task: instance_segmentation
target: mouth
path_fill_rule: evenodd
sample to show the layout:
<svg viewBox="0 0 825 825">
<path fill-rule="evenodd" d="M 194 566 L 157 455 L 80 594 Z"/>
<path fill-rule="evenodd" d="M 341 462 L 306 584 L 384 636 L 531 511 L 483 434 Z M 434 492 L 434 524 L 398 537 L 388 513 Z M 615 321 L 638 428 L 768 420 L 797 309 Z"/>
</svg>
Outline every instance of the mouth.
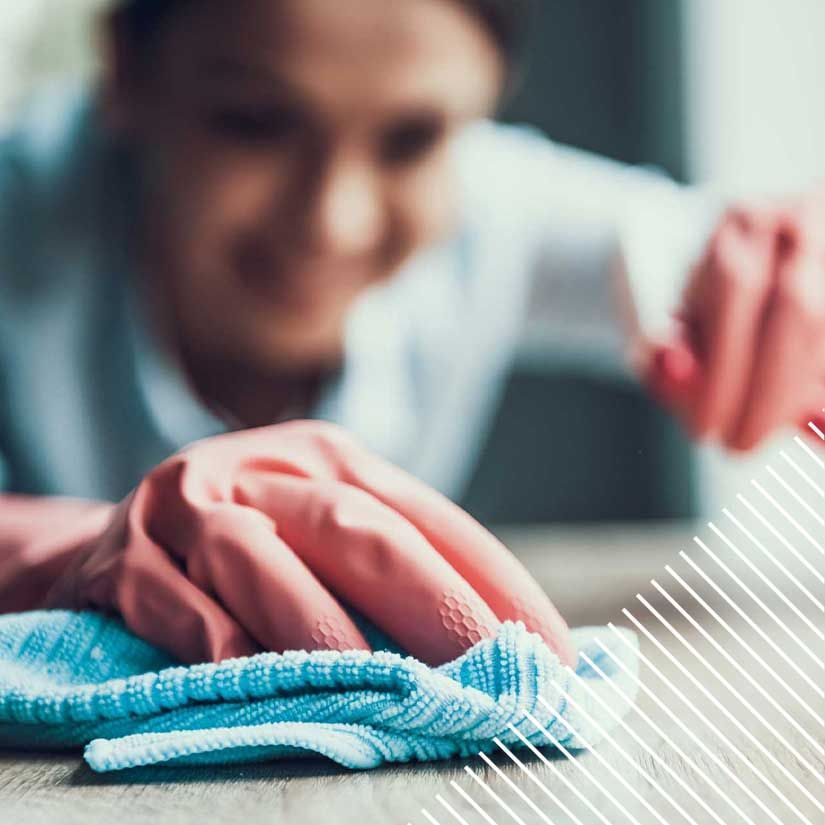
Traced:
<svg viewBox="0 0 825 825">
<path fill-rule="evenodd" d="M 237 279 L 246 292 L 258 300 L 302 310 L 325 304 L 333 296 L 368 282 L 365 268 L 348 263 L 337 264 L 328 262 L 313 264 L 302 262 L 291 265 L 264 265 L 257 261 L 253 266 L 248 261 L 236 268 Z"/>
</svg>

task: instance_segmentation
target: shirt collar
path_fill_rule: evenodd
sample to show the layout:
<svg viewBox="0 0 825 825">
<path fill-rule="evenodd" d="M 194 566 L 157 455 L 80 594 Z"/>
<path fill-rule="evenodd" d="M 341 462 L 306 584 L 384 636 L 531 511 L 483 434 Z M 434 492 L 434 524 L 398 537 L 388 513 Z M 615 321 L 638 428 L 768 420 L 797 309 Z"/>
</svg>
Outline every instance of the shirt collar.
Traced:
<svg viewBox="0 0 825 825">
<path fill-rule="evenodd" d="M 173 450 L 178 450 L 193 441 L 225 432 L 234 427 L 214 414 L 197 396 L 182 367 L 174 355 L 162 346 L 150 326 L 147 308 L 132 284 L 128 287 L 128 332 L 134 354 L 138 385 L 146 407 L 157 430 L 171 446 Z"/>
<path fill-rule="evenodd" d="M 400 273 L 393 281 L 366 291 L 356 302 L 349 314 L 345 339 L 344 365 L 340 373 L 325 385 L 311 417 L 337 422 L 352 433 L 370 450 L 402 466 L 408 463 L 408 454 L 416 421 L 415 393 L 409 320 L 395 289 L 404 278 Z"/>
<path fill-rule="evenodd" d="M 342 369 L 323 381 L 317 400 L 311 409 L 287 411 L 282 419 L 305 417 L 335 422 L 349 430 L 369 449 L 397 463 L 405 463 L 415 421 L 413 381 L 407 349 L 407 338 L 403 315 L 391 289 L 377 288 L 368 291 L 354 304 L 347 321 Z M 154 426 L 175 451 L 196 440 L 241 428 L 240 424 L 209 409 L 198 396 L 178 359 L 162 345 L 151 325 L 148 309 L 135 287 L 128 284 L 128 332 L 134 356 L 138 386 Z"/>
</svg>

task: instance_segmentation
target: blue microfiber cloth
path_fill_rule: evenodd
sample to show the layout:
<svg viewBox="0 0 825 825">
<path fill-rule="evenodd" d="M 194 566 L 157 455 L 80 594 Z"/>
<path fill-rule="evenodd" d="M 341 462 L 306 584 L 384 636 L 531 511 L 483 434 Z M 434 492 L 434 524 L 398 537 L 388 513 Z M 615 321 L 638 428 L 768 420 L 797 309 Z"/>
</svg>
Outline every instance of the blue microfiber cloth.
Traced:
<svg viewBox="0 0 825 825">
<path fill-rule="evenodd" d="M 398 652 L 386 638 L 386 650 L 265 653 L 214 664 L 183 666 L 129 632 L 119 619 L 94 612 L 52 610 L 0 616 L 0 745 L 29 749 L 85 746 L 85 759 L 96 772 L 160 763 L 231 763 L 320 754 L 350 768 L 371 768 L 386 762 L 441 759 L 493 750 L 495 736 L 516 748 L 524 745 L 507 725 L 511 723 L 537 747 L 551 741 L 523 715 L 525 708 L 563 745 L 572 748 L 595 744 L 615 723 L 536 634 L 528 632 L 522 622 L 504 622 L 494 638 L 481 641 L 458 658 L 435 669 Z M 616 713 L 626 714 L 635 695 L 638 664 L 636 635 L 623 630 L 630 647 L 605 628 L 581 628 L 573 632 L 574 642 L 598 665 L 622 693 L 580 659 L 577 672 Z M 595 642 L 596 638 L 626 666 L 626 673 Z M 559 721 L 559 715 L 570 723 L 578 737 Z M 574 698 L 569 704 L 557 686 Z M 375 646 L 380 634 L 366 637 Z M 540 695 L 553 710 L 537 700 Z"/>
</svg>

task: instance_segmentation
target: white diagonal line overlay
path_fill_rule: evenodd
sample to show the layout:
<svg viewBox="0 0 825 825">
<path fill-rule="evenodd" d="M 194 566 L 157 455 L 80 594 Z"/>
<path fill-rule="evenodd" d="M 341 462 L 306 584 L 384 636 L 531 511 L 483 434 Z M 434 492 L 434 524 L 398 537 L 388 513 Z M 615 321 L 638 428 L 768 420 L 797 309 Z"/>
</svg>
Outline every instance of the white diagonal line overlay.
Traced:
<svg viewBox="0 0 825 825">
<path fill-rule="evenodd" d="M 469 824 L 440 794 L 436 794 L 436 799 L 455 819 L 461 825 L 469 825 Z"/>
<path fill-rule="evenodd" d="M 806 481 L 811 488 L 821 497 L 825 498 L 825 489 L 818 485 L 808 473 L 804 470 L 784 451 L 780 451 L 780 455 L 784 461 L 792 467 L 802 479 Z"/>
<path fill-rule="evenodd" d="M 580 819 L 554 794 L 535 775 L 513 752 L 496 737 L 492 740 L 530 780 L 539 787 L 542 792 L 547 796 L 573 820 L 576 825 L 583 825 Z"/>
<path fill-rule="evenodd" d="M 558 750 L 593 784 L 635 825 L 641 825 L 638 821 L 616 797 L 606 789 L 583 763 L 582 760 L 575 759 L 567 748 L 526 709 L 524 714 L 531 722 L 546 738 Z"/>
<path fill-rule="evenodd" d="M 442 825 L 432 814 L 430 814 L 428 810 L 422 807 L 422 813 L 428 821 L 434 825 Z"/>
<path fill-rule="evenodd" d="M 592 746 L 588 743 L 580 735 L 578 737 L 583 744 L 585 749 L 593 754 L 596 759 L 648 810 L 653 814 L 656 819 L 664 825 L 668 825 L 663 818 L 621 775 L 606 761 L 598 751 L 593 750 Z M 562 717 L 558 717 L 558 721 L 562 723 L 571 733 L 575 735 L 576 731 L 568 721 Z M 544 728 L 540 726 L 536 719 L 525 710 L 525 715 L 544 733 Z M 565 696 L 569 698 L 569 694 L 564 692 Z M 543 701 L 541 696 L 539 701 Z"/>
<path fill-rule="evenodd" d="M 470 767 L 466 765 L 465 770 L 470 777 L 493 799 L 503 808 L 518 825 L 527 825 L 522 819 L 502 800 L 500 796 L 493 791 L 478 775 L 474 773 Z"/>
<path fill-rule="evenodd" d="M 764 575 L 758 567 L 751 562 L 748 558 L 713 522 L 709 522 L 708 525 L 712 531 L 727 544 L 741 560 L 747 565 L 774 594 L 780 598 L 786 606 L 790 609 L 809 627 L 811 631 L 821 639 L 825 641 L 825 633 L 818 628 L 788 598 L 778 587 Z M 816 659 L 817 662 L 822 666 L 822 660 Z"/>
<path fill-rule="evenodd" d="M 585 805 L 591 810 L 604 825 L 610 825 L 610 823 L 604 816 L 582 792 L 579 788 L 560 772 L 552 762 L 527 739 L 523 735 L 512 723 L 508 723 L 508 727 L 521 741 L 526 746 L 537 756 L 570 791 Z"/>
<path fill-rule="evenodd" d="M 775 790 L 778 796 L 784 800 L 783 796 L 758 768 L 751 764 L 740 750 L 733 745 L 729 738 L 720 733 L 716 728 L 684 695 L 671 681 L 667 679 L 655 665 L 643 654 L 639 654 L 641 661 L 645 663 L 647 667 L 681 699 L 683 703 L 693 710 L 696 715 L 705 722 L 706 726 L 715 732 L 725 746 L 736 754 L 744 764 L 749 764 L 753 772 L 769 787 Z M 717 758 L 711 757 L 741 789 L 746 791 L 753 801 L 757 803 L 776 823 L 781 822 L 765 805 L 762 801 L 758 799 L 726 765 Z M 663 650 L 665 649 L 656 643 L 655 638 L 624 608 L 623 613 L 644 633 L 647 638 Z M 628 644 L 613 623 L 609 623 L 609 627 L 623 644 Z M 709 756 L 711 753 L 692 732 L 691 737 Z M 803 821 L 810 825 L 814 825 L 802 815 Z M 797 811 L 791 802 L 788 806 Z M 670 711 L 666 711 L 673 717 Z M 686 730 L 680 723 L 680 727 Z"/>
<path fill-rule="evenodd" d="M 685 551 L 680 551 L 679 555 L 727 602 L 737 613 L 773 650 L 790 667 L 796 672 L 798 676 L 810 686 L 821 698 L 825 698 L 825 691 L 806 674 L 775 642 L 771 637 L 767 635 L 715 581 L 696 563 L 691 559 Z"/>
<path fill-rule="evenodd" d="M 450 784 L 456 791 L 460 795 L 480 814 L 489 825 L 499 825 L 486 811 L 484 811 L 477 803 L 455 780 L 451 780 Z"/>
<path fill-rule="evenodd" d="M 799 562 L 805 566 L 808 570 L 820 583 L 825 582 L 825 577 L 808 561 L 806 557 L 802 554 L 769 522 L 755 509 L 751 503 L 740 494 L 737 497 L 740 502 L 745 505 L 752 515 L 758 519 L 783 545 Z"/>
<path fill-rule="evenodd" d="M 498 767 L 486 753 L 480 751 L 479 755 L 486 764 L 510 787 L 512 791 L 519 795 L 521 799 L 537 813 L 541 819 L 549 825 L 553 825 L 552 821 L 510 778 L 509 776 Z"/>
<path fill-rule="evenodd" d="M 698 536 L 694 536 L 694 542 L 703 549 L 708 556 L 775 622 L 800 648 L 818 667 L 823 668 L 823 662 L 816 655 L 777 615 L 772 609 L 768 607 L 762 599 L 729 568 Z"/>
<path fill-rule="evenodd" d="M 818 542 L 813 537 L 789 512 L 778 503 L 774 497 L 770 495 L 760 483 L 755 479 L 751 479 L 751 483 L 772 506 L 779 511 L 810 544 L 822 554 L 825 554 L 825 548 Z"/>
<path fill-rule="evenodd" d="M 557 688 L 574 707 L 578 708 L 580 712 L 599 732 L 614 748 L 632 768 L 648 781 L 657 791 L 660 795 L 679 811 L 686 820 L 694 825 L 699 825 L 662 787 L 653 776 L 643 769 L 615 740 L 584 708 L 581 704 L 574 699 L 561 685 L 554 683 Z M 542 696 L 538 698 L 550 711 L 554 710 Z M 654 812 L 657 818 L 662 821 L 661 817 Z M 584 680 L 580 680 L 584 686 Z"/>
<path fill-rule="evenodd" d="M 761 665 L 767 673 L 771 675 L 813 718 L 821 726 L 825 725 L 825 717 L 819 714 L 774 670 L 766 662 L 712 607 L 668 564 L 665 569 L 740 645 L 749 653 L 751 657 Z M 686 560 L 690 561 L 689 557 L 685 556 Z"/>
<path fill-rule="evenodd" d="M 801 591 L 811 602 L 816 607 L 822 612 L 825 612 L 825 604 L 815 597 L 784 564 L 777 559 L 775 555 L 770 552 L 727 508 L 723 508 L 723 512 L 726 516 L 754 545 L 758 547 L 763 554 Z M 812 571 L 816 577 L 820 578 L 814 569 Z M 825 577 L 821 582 L 825 584 Z"/>
<path fill-rule="evenodd" d="M 783 718 L 791 724 L 804 739 L 821 755 L 825 755 L 825 748 L 812 737 L 769 693 L 711 636 L 704 629 L 654 578 L 651 583 L 686 620 L 737 670 Z M 812 773 L 817 774 L 816 770 L 805 761 L 790 745 L 786 745 L 794 754 Z M 781 741 L 785 742 L 779 733 L 773 733 Z"/>
<path fill-rule="evenodd" d="M 821 468 L 825 469 L 825 461 L 815 454 L 813 450 L 798 436 L 794 436 L 795 443 Z"/>
<path fill-rule="evenodd" d="M 781 742 L 816 776 L 816 771 L 778 732 L 745 698 L 739 691 L 735 688 L 683 637 L 641 594 L 637 594 L 637 598 L 659 621 L 676 638 L 747 708 Z M 782 773 L 804 793 L 809 793 L 777 758 L 732 714 L 695 677 L 673 658 L 680 670 L 712 701 L 739 729 Z M 818 805 L 821 804 L 810 794 L 811 801 Z M 629 611 L 625 613 L 630 617 Z"/>
<path fill-rule="evenodd" d="M 815 511 L 807 501 L 788 483 L 784 477 L 780 474 L 770 465 L 766 465 L 766 469 L 773 478 L 778 481 L 783 488 L 801 505 L 811 517 L 821 525 L 825 527 L 825 518 Z"/>
<path fill-rule="evenodd" d="M 646 722 L 663 741 L 679 755 L 692 770 L 696 773 L 728 804 L 732 806 L 746 822 L 752 823 L 751 819 L 738 808 L 719 787 L 699 766 L 688 754 L 673 741 L 652 718 L 637 707 L 635 713 Z M 625 730 L 654 757 L 659 764 L 668 769 L 670 774 L 685 787 L 684 781 L 660 756 L 655 754 L 648 746 L 643 744 L 643 740 L 634 733 L 625 720 L 619 722 Z M 625 700 L 630 699 L 587 654 L 581 653 L 583 660 L 610 684 L 611 688 L 615 691 Z M 708 805 L 693 790 L 689 789 L 691 796 L 714 817 L 715 821 L 720 821 L 717 815 L 709 809 Z"/>
<path fill-rule="evenodd" d="M 718 754 L 708 746 L 707 733 L 698 734 L 659 695 L 627 668 L 623 660 L 596 638 L 595 643 L 619 670 L 635 680 L 636 688 L 689 737 L 697 755 L 700 751 L 730 783 L 724 787 L 639 706 L 624 720 L 586 680 L 568 667 L 567 674 L 593 703 L 597 703 L 616 731 L 621 730 L 718 825 L 726 825 L 730 821 L 714 807 L 721 801 L 749 825 L 757 825 L 732 796 L 734 785 L 776 825 L 786 824 L 732 768 L 725 751 L 735 756 L 754 778 L 805 825 L 815 825 L 786 794 L 701 711 L 642 651 L 638 659 L 711 731 L 722 746 Z M 557 793 L 562 784 L 604 825 L 614 825 L 614 813 L 603 805 L 594 806 L 587 785 L 597 788 L 623 818 L 635 825 L 644 824 L 604 786 L 601 776 L 573 753 L 525 707 L 524 716 L 576 771 L 580 779 L 572 781 L 510 722 L 507 727 L 540 762 L 540 767 L 561 783 L 554 789 L 496 736 L 492 741 L 510 760 L 507 772 L 482 751 L 478 756 L 546 825 L 555 825 L 545 809 L 535 803 L 513 779 L 522 776 L 576 825 L 586 825 Z M 716 681 L 771 735 L 769 748 L 721 703 L 643 623 L 625 608 L 622 612 L 640 634 L 666 658 L 821 814 L 825 807 L 789 769 L 798 766 L 821 785 L 825 783 L 821 768 L 811 762 L 641 593 L 636 598 L 679 645 L 712 674 Z M 825 692 L 770 636 L 723 588 L 682 550 L 678 556 L 778 655 L 766 661 L 692 585 L 667 564 L 664 569 L 790 698 L 823 730 L 825 720 L 787 680 L 795 673 L 822 699 Z M 650 585 L 757 693 L 767 706 L 791 727 L 821 759 L 825 753 L 820 737 L 796 719 L 791 709 L 761 675 L 754 679 L 749 666 L 726 649 L 685 606 L 653 578 Z M 655 800 L 678 812 L 686 822 L 697 825 L 698 808 L 687 810 L 639 760 L 639 755 L 628 751 L 569 691 L 557 681 L 552 685 L 597 735 L 657 793 Z M 793 485 L 798 481 L 824 499 L 825 490 L 812 474 L 812 465 L 825 470 L 825 461 L 797 435 L 797 459 L 781 449 L 779 456 L 794 471 L 792 479 L 766 464 L 766 471 L 794 501 L 821 528 L 825 519 Z M 825 669 L 825 662 L 704 542 L 696 535 L 693 541 L 818 668 Z M 794 602 L 763 570 L 711 521 L 707 526 L 746 566 L 820 641 L 825 634 Z M 726 507 L 721 511 L 751 543 L 819 613 L 825 612 L 825 604 Z M 669 825 L 670 820 L 626 780 L 563 716 L 553 721 L 562 724 L 591 757 L 629 791 L 660 825 Z M 750 483 L 783 521 L 823 556 L 825 547 L 785 505 L 754 478 Z M 825 578 L 770 520 L 741 494 L 736 498 L 821 585 Z M 693 785 L 633 729 L 643 721 L 716 796 L 709 796 L 694 778 Z M 517 825 L 527 824 L 476 772 L 465 766 L 466 775 Z M 488 825 L 499 825 L 454 779 L 448 784 Z M 631 698 L 582 650 L 579 658 L 626 702 Z M 471 823 L 439 793 L 434 799 L 460 825 Z M 630 645 L 613 623 L 607 624 L 622 645 Z M 428 823 L 441 825 L 430 811 L 420 809 Z M 808 428 L 824 441 L 825 435 L 812 421 Z M 779 659 L 793 671 L 777 672 Z M 538 700 L 552 712 L 553 708 L 541 695 Z"/>
</svg>

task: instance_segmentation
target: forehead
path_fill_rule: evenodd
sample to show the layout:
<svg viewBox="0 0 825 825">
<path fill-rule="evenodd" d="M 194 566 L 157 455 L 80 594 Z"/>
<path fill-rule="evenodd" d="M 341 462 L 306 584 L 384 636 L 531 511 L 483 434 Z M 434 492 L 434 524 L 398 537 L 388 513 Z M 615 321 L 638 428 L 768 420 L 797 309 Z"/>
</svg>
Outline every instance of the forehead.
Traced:
<svg viewBox="0 0 825 825">
<path fill-rule="evenodd" d="M 479 114 L 491 108 L 500 86 L 503 68 L 496 46 L 481 22 L 454 0 L 232 0 L 203 0 L 189 5 L 169 26 L 170 59 L 186 67 L 200 85 L 215 88 L 256 88 L 283 85 L 329 107 L 354 106 L 379 108 L 390 105 L 437 103 L 457 113 Z"/>
</svg>

